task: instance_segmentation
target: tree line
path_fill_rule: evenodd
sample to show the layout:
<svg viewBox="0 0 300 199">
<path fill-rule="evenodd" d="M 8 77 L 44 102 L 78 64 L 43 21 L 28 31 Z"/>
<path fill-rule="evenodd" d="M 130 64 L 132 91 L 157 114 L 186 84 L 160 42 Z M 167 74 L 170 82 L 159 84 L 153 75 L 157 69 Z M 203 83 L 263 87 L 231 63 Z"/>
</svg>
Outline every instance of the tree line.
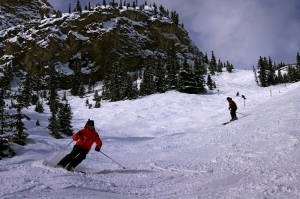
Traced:
<svg viewBox="0 0 300 199">
<path fill-rule="evenodd" d="M 68 135 L 72 135 L 72 128 L 71 124 L 72 114 L 70 106 L 66 99 L 59 99 L 57 92 L 58 87 L 57 80 L 57 74 L 54 69 L 48 69 L 45 74 L 33 75 L 32 74 L 19 71 L 12 66 L 12 62 L 3 66 L 2 76 L 0 79 L 0 158 L 15 155 L 14 151 L 10 148 L 11 143 L 17 143 L 15 144 L 25 145 L 28 134 L 25 126 L 24 121 L 32 119 L 23 113 L 23 109 L 34 105 L 34 110 L 39 113 L 44 113 L 44 103 L 46 102 L 49 106 L 51 113 L 48 128 L 52 136 L 56 138 L 61 138 L 63 134 Z M 11 85 L 12 81 L 18 84 L 17 89 Z M 40 122 L 38 118 L 35 122 L 35 126 L 40 126 Z"/>
<path fill-rule="evenodd" d="M 132 1 L 131 3 L 126 1 L 127 0 L 119 0 L 121 1 L 117 2 L 114 0 L 109 1 L 109 3 L 105 0 L 103 0 L 101 5 L 106 7 L 108 5 L 114 8 L 122 9 L 123 7 L 136 9 L 137 8 L 141 10 L 143 10 L 148 4 L 147 1 L 140 5 L 137 0 Z M 179 16 L 177 12 L 175 11 L 170 11 L 163 6 L 163 5 L 158 6 L 156 5 L 158 4 L 155 3 L 148 5 L 154 9 L 153 10 L 154 15 L 161 15 L 161 16 L 170 18 L 176 25 L 179 25 Z M 94 9 L 90 2 L 83 7 L 82 8 L 80 0 L 77 0 L 76 4 L 73 9 L 71 2 L 68 7 L 68 13 L 71 14 L 72 12 L 76 12 L 80 14 L 85 10 L 86 11 L 91 11 Z M 62 11 L 56 9 L 55 13 L 55 17 L 58 18 L 62 17 Z M 95 5 L 100 7 L 100 4 Z"/>
<path fill-rule="evenodd" d="M 300 81 L 300 58 L 299 51 L 296 56 L 296 64 L 289 64 L 289 65 L 282 62 L 282 63 L 277 64 L 273 62 L 271 58 L 263 57 L 260 56 L 258 63 L 256 68 L 253 67 L 253 69 L 255 76 L 256 81 L 260 86 L 265 87 L 272 85 L 283 83 L 295 82 Z"/>
<path fill-rule="evenodd" d="M 212 76 L 223 71 L 233 72 L 233 65 L 228 62 L 228 61 L 224 63 L 219 60 L 217 63 L 213 50 L 210 61 L 207 56 L 200 53 L 198 57 L 194 58 L 193 60 L 185 58 L 180 61 L 177 57 L 175 48 L 170 48 L 165 60 L 158 56 L 145 60 L 144 63 L 143 69 L 135 73 L 128 73 L 122 67 L 113 65 L 110 71 L 104 80 L 102 97 L 106 100 L 115 101 L 130 99 L 135 99 L 140 96 L 150 95 L 156 93 L 163 93 L 170 90 L 175 90 L 186 93 L 197 94 L 206 93 L 207 89 L 212 90 L 216 88 L 216 82 L 213 81 Z"/>
</svg>

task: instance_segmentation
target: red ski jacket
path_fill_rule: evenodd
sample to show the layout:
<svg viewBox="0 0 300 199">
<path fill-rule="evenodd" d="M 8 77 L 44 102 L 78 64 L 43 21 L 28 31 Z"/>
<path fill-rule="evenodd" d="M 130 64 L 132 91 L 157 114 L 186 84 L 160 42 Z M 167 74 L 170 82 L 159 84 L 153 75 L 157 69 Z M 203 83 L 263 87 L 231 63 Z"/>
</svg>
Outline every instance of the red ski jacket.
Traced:
<svg viewBox="0 0 300 199">
<path fill-rule="evenodd" d="M 94 142 L 95 142 L 98 147 L 101 148 L 102 144 L 102 142 L 98 134 L 95 130 L 89 130 L 88 128 L 84 128 L 77 132 L 78 133 L 73 134 L 72 138 L 75 142 L 76 140 L 76 145 L 80 146 L 85 149 L 90 150 Z"/>
</svg>

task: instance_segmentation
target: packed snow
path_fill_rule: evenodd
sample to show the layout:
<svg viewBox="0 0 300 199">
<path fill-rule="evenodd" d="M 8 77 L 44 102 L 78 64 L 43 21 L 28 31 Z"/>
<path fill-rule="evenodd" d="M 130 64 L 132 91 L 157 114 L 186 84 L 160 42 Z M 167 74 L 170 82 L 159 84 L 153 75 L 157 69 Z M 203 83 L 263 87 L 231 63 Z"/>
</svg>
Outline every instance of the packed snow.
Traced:
<svg viewBox="0 0 300 199">
<path fill-rule="evenodd" d="M 227 199 L 242 198 L 300 198 L 300 147 L 299 143 L 300 135 L 300 83 L 273 86 L 266 88 L 259 87 L 255 84 L 253 71 L 238 70 L 231 74 L 225 73 L 214 77 L 219 88 L 205 95 L 190 95 L 172 91 L 162 94 L 156 94 L 131 101 L 103 102 L 101 109 L 88 109 L 85 105 L 86 98 L 67 97 L 72 106 L 74 131 L 80 129 L 89 118 L 95 120 L 96 127 L 103 141 L 102 151 L 127 168 L 123 169 L 101 154 L 92 149 L 85 160 L 78 166 L 77 171 L 85 171 L 85 174 L 52 167 L 57 161 L 72 149 L 69 138 L 56 140 L 50 136 L 47 129 L 49 110 L 42 114 L 35 113 L 32 106 L 26 113 L 32 118 L 26 124 L 30 135 L 28 145 L 24 147 L 14 146 L 18 155 L 10 159 L 0 160 L 0 198 L 123 198 L 206 198 L 223 198 Z M 221 124 L 230 119 L 226 97 L 230 96 L 237 103 L 239 119 L 225 126 Z M 41 127 L 35 127 L 36 118 L 41 121 Z M 245 102 L 240 96 L 236 96 L 237 91 L 247 98 Z M 92 103 L 92 93 L 89 97 Z"/>
</svg>

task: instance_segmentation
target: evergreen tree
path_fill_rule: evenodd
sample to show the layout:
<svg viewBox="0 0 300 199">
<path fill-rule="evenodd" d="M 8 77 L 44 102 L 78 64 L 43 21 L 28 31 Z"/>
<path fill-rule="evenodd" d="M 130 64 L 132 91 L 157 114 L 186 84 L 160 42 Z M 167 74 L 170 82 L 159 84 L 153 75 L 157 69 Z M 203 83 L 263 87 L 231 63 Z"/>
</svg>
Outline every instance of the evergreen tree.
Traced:
<svg viewBox="0 0 300 199">
<path fill-rule="evenodd" d="M 44 90 L 42 92 L 42 97 L 43 99 L 47 99 L 47 92 L 48 91 Z"/>
<path fill-rule="evenodd" d="M 80 83 L 79 92 L 80 93 L 78 93 L 81 98 L 84 97 L 85 93 L 85 89 L 83 85 L 81 84 Z"/>
<path fill-rule="evenodd" d="M 140 86 L 140 93 L 142 96 L 149 95 L 155 93 L 155 85 L 153 71 L 150 66 L 147 66 L 144 70 L 143 74 L 143 78 L 141 83 Z"/>
<path fill-rule="evenodd" d="M 214 86 L 214 84 L 212 79 L 210 75 L 208 75 L 207 80 L 207 85 L 209 89 L 209 90 L 213 90 Z"/>
<path fill-rule="evenodd" d="M 93 100 L 95 101 L 100 97 L 98 93 L 98 90 L 95 90 L 94 96 Z"/>
<path fill-rule="evenodd" d="M 158 13 L 157 6 L 154 2 L 153 5 L 154 16 L 155 15 L 159 14 Z"/>
<path fill-rule="evenodd" d="M 214 75 L 217 69 L 217 65 L 215 56 L 213 51 L 212 50 L 211 60 L 209 64 L 209 70 L 211 75 Z"/>
<path fill-rule="evenodd" d="M 117 101 L 121 99 L 120 92 L 119 94 L 119 89 L 121 85 L 121 81 L 119 68 L 114 65 L 113 64 L 110 74 L 107 75 L 104 80 L 103 90 L 102 94 L 104 99 L 107 99 L 113 101 Z"/>
<path fill-rule="evenodd" d="M 77 0 L 76 7 L 76 11 L 80 13 L 81 15 L 82 11 L 82 8 L 79 0 Z"/>
<path fill-rule="evenodd" d="M 177 59 L 176 51 L 174 42 L 170 47 L 168 51 L 167 52 L 167 59 L 166 63 L 167 75 L 166 81 L 169 89 L 176 89 L 178 85 L 177 74 L 179 70 L 179 65 Z"/>
<path fill-rule="evenodd" d="M 71 13 L 71 4 L 69 4 L 69 10 L 68 11 L 70 15 Z"/>
<path fill-rule="evenodd" d="M 232 73 L 232 72 L 234 68 L 232 64 L 230 64 L 227 60 L 226 67 L 227 72 Z"/>
<path fill-rule="evenodd" d="M 74 71 L 74 75 L 72 79 L 72 81 L 71 94 L 75 96 L 80 96 L 80 94 L 83 84 L 82 86 L 81 75 L 81 65 L 82 60 L 78 58 L 74 58 L 69 61 L 69 67 L 73 69 Z"/>
<path fill-rule="evenodd" d="M 119 66 L 113 65 L 111 73 L 105 78 L 103 89 L 103 93 L 102 94 L 104 99 L 108 99 L 112 101 L 116 101 L 131 98 L 134 91 L 133 88 L 133 83 L 131 79 L 124 69 Z"/>
<path fill-rule="evenodd" d="M 299 52 L 297 52 L 296 61 L 296 73 L 297 73 L 296 77 L 297 81 L 300 81 L 300 56 Z"/>
<path fill-rule="evenodd" d="M 95 103 L 95 108 L 100 108 L 101 106 L 101 101 L 97 100 Z"/>
<path fill-rule="evenodd" d="M 59 76 L 54 67 L 55 66 L 51 66 L 49 69 L 48 74 L 47 84 L 49 92 L 48 104 L 51 112 L 56 114 L 58 109 L 59 103 L 59 98 L 57 93 L 58 81 L 57 77 Z"/>
<path fill-rule="evenodd" d="M 155 72 L 154 70 L 155 75 L 154 82 L 155 82 L 156 92 L 163 93 L 167 90 L 167 85 L 166 74 L 166 70 L 162 63 L 156 62 L 155 65 Z"/>
<path fill-rule="evenodd" d="M 260 56 L 258 63 L 257 70 L 258 68 L 258 78 L 260 82 L 260 84 L 262 87 L 266 87 L 267 85 L 266 69 L 265 63 L 263 58 L 261 57 Z"/>
<path fill-rule="evenodd" d="M 24 82 L 23 83 L 22 88 L 20 92 L 20 95 L 17 96 L 17 99 L 18 103 L 24 107 L 26 107 L 30 106 L 30 104 L 32 96 L 32 84 L 31 79 L 29 74 L 27 74 Z"/>
<path fill-rule="evenodd" d="M 10 120 L 11 116 L 10 115 L 6 110 L 6 105 L 4 99 L 4 93 L 2 87 L 0 90 L 0 135 L 4 135 L 6 133 L 10 132 L 12 130 Z"/>
<path fill-rule="evenodd" d="M 81 80 L 77 78 L 79 77 L 74 76 L 73 79 L 73 83 L 71 89 L 71 95 L 75 96 L 79 96 L 80 94 L 80 90 L 82 87 L 80 86 L 82 86 L 80 81 Z"/>
<path fill-rule="evenodd" d="M 32 105 L 36 105 L 39 99 L 39 96 L 35 94 L 34 93 L 31 97 L 31 103 Z"/>
<path fill-rule="evenodd" d="M 296 72 L 296 68 L 295 68 L 291 66 L 289 66 L 288 69 L 288 76 L 289 82 L 295 82 L 296 80 L 296 75 L 297 77 Z"/>
<path fill-rule="evenodd" d="M 48 129 L 49 129 L 52 136 L 57 139 L 60 138 L 61 138 L 61 136 L 59 132 L 60 128 L 59 125 L 59 121 L 58 123 L 56 113 L 53 113 L 53 111 L 49 120 L 49 122 Z"/>
<path fill-rule="evenodd" d="M 106 0 L 103 0 L 102 5 L 106 7 L 107 3 L 106 5 Z"/>
<path fill-rule="evenodd" d="M 119 4 L 119 8 L 121 11 L 123 4 L 122 0 L 120 0 Z"/>
<path fill-rule="evenodd" d="M 281 68 L 278 69 L 277 81 L 275 82 L 279 83 L 283 83 L 283 77 L 281 72 Z"/>
<path fill-rule="evenodd" d="M 296 65 L 297 79 L 299 82 L 300 78 L 300 56 L 299 52 L 297 52 L 296 61 Z"/>
<path fill-rule="evenodd" d="M 183 29 L 185 29 L 183 22 L 181 25 L 180 23 L 180 27 Z"/>
<path fill-rule="evenodd" d="M 179 15 L 175 12 L 177 11 L 172 11 L 171 14 L 171 18 L 175 25 L 176 24 L 178 27 L 179 23 Z"/>
<path fill-rule="evenodd" d="M 59 106 L 59 101 L 58 96 L 56 90 L 52 90 L 50 93 L 49 102 L 49 107 L 51 112 L 57 113 Z"/>
<path fill-rule="evenodd" d="M 275 71 L 273 67 L 272 59 L 269 57 L 268 63 L 268 67 L 267 80 L 268 85 L 274 85 L 275 83 L 274 78 L 275 80 Z"/>
<path fill-rule="evenodd" d="M 209 64 L 208 56 L 207 53 L 205 53 L 204 58 L 204 63 Z"/>
<path fill-rule="evenodd" d="M 90 80 L 92 79 L 89 79 L 88 88 L 88 93 L 89 93 L 93 92 L 94 88 L 94 83 Z"/>
<path fill-rule="evenodd" d="M 122 98 L 127 99 L 125 98 L 130 99 L 136 99 L 138 95 L 138 92 L 137 85 L 134 80 L 129 76 L 131 75 L 126 75 L 125 78 L 124 82 L 125 84 L 124 97 Z"/>
<path fill-rule="evenodd" d="M 43 113 L 44 111 L 43 103 L 39 101 L 38 101 L 35 108 L 35 111 L 39 113 Z"/>
<path fill-rule="evenodd" d="M 217 72 L 222 72 L 223 65 L 220 59 L 219 58 L 217 68 Z"/>
<path fill-rule="evenodd" d="M 63 104 L 59 110 L 58 114 L 58 118 L 60 131 L 62 133 L 71 136 L 73 131 L 72 128 L 71 122 L 72 118 L 72 113 L 70 105 L 66 103 L 67 104 Z"/>
<path fill-rule="evenodd" d="M 91 11 L 92 9 L 91 10 L 91 5 L 89 1 L 88 6 L 88 10 Z"/>
<path fill-rule="evenodd" d="M 28 135 L 25 131 L 27 130 L 22 120 L 22 119 L 27 118 L 25 119 L 30 120 L 30 118 L 22 113 L 21 107 L 18 107 L 17 110 L 17 114 L 14 115 L 15 123 L 14 125 L 16 130 L 16 133 L 13 138 L 13 142 L 17 143 L 18 144 L 23 145 L 27 144 L 25 142 L 26 138 Z"/>
<path fill-rule="evenodd" d="M 178 91 L 186 93 L 195 94 L 204 92 L 204 90 L 201 84 L 200 79 L 201 81 L 201 76 L 199 76 L 195 75 L 191 69 L 191 68 L 187 62 L 187 60 L 185 59 L 182 67 L 179 73 L 178 84 Z"/>
<path fill-rule="evenodd" d="M 195 62 L 194 70 L 195 70 L 194 74 L 196 79 L 196 83 L 197 93 L 204 93 L 206 92 L 205 85 L 204 72 L 205 74 L 205 68 L 202 62 L 198 59 L 196 59 Z"/>
<path fill-rule="evenodd" d="M 101 106 L 101 104 L 102 96 L 99 96 L 97 91 L 95 91 L 94 99 L 95 101 L 95 108 L 100 108 Z"/>
<path fill-rule="evenodd" d="M 62 99 L 62 101 L 67 101 L 66 92 L 67 91 L 64 91 Z"/>
<path fill-rule="evenodd" d="M 296 61 L 296 67 L 297 77 L 297 81 L 299 81 L 300 79 L 300 56 L 299 52 L 297 52 Z"/>
<path fill-rule="evenodd" d="M 159 8 L 160 13 L 162 16 L 166 16 L 166 11 L 163 5 L 160 5 Z"/>
<path fill-rule="evenodd" d="M 0 79 L 0 86 L 2 89 L 3 95 L 5 96 L 7 92 L 7 90 L 10 90 L 10 82 L 12 81 L 13 77 L 13 71 L 11 61 L 10 64 L 8 62 L 7 64 L 3 66 L 2 77 Z"/>
</svg>

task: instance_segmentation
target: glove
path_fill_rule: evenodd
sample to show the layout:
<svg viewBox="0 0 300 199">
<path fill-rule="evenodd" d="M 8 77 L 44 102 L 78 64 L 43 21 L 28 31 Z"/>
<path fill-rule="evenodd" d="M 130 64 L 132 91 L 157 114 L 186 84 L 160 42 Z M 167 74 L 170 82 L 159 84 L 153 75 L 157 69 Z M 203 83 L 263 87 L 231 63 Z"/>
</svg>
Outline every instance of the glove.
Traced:
<svg viewBox="0 0 300 199">
<path fill-rule="evenodd" d="M 100 147 L 96 146 L 95 149 L 95 151 L 99 152 L 100 151 Z"/>
<path fill-rule="evenodd" d="M 80 130 L 77 134 L 78 136 L 82 136 L 82 132 Z"/>
</svg>

